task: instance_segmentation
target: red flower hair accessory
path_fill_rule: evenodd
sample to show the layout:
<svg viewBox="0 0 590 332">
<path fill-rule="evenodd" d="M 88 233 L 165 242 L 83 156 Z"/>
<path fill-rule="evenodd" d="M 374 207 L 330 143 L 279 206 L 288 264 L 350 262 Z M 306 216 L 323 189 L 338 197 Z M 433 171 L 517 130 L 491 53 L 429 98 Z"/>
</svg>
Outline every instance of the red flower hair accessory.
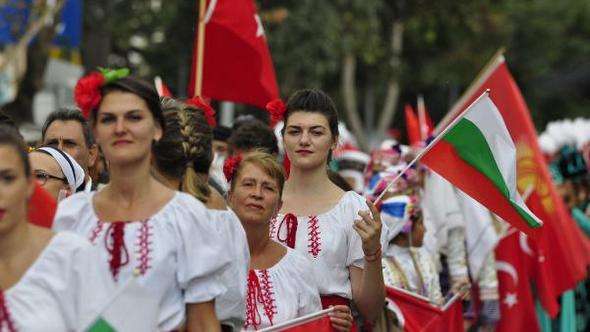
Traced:
<svg viewBox="0 0 590 332">
<path fill-rule="evenodd" d="M 270 113 L 271 123 L 271 127 L 273 127 L 279 122 L 282 120 L 286 111 L 286 106 L 284 102 L 280 99 L 274 99 L 266 104 L 265 109 Z"/>
<path fill-rule="evenodd" d="M 81 110 L 84 117 L 88 119 L 90 113 L 93 109 L 97 108 L 101 101 L 102 97 L 100 89 L 103 85 L 117 80 L 127 76 L 131 73 L 128 68 L 123 68 L 114 70 L 99 68 L 99 71 L 92 72 L 89 74 L 79 79 L 75 87 L 74 94 L 74 99 L 77 105 Z"/>
<path fill-rule="evenodd" d="M 204 101 L 201 97 L 197 96 L 186 100 L 186 104 L 189 104 L 194 106 L 202 110 L 206 118 L 207 123 L 212 127 L 216 127 L 215 111 L 214 110 L 209 104 Z"/>
<path fill-rule="evenodd" d="M 228 183 L 231 182 L 242 160 L 242 159 L 241 155 L 235 155 L 227 158 L 224 163 L 223 168 L 223 172 L 225 176 Z"/>
</svg>

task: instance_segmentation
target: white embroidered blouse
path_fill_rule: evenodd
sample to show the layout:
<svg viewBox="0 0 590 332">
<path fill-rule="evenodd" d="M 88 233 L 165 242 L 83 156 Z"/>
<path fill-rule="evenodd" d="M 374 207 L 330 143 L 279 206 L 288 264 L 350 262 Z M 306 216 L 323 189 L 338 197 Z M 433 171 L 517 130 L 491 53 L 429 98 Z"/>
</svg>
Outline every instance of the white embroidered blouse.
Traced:
<svg viewBox="0 0 590 332">
<path fill-rule="evenodd" d="M 290 247 L 294 244 L 293 248 L 310 259 L 313 267 L 308 273 L 313 273 L 317 278 L 320 295 L 336 295 L 352 300 L 352 292 L 349 271 L 349 266 L 364 267 L 364 257 L 361 238 L 353 228 L 354 220 L 360 218 L 357 211 L 369 209 L 364 198 L 351 190 L 345 193 L 338 203 L 330 211 L 314 216 L 294 216 L 293 214 L 279 215 L 271 221 L 270 230 L 271 238 L 276 240 L 280 243 Z"/>
<path fill-rule="evenodd" d="M 177 192 L 169 202 L 149 219 L 140 221 L 110 222 L 99 220 L 93 206 L 94 193 L 78 193 L 61 202 L 56 213 L 53 228 L 57 230 L 69 230 L 86 237 L 98 249 L 100 257 L 96 264 L 101 267 L 102 274 L 111 275 L 115 282 L 120 283 L 137 276 L 138 284 L 147 291 L 152 299 L 158 299 L 159 307 L 158 330 L 171 330 L 179 328 L 185 320 L 185 305 L 189 303 L 200 303 L 210 301 L 222 294 L 226 290 L 220 277 L 223 272 L 229 265 L 230 258 L 224 242 L 212 222 L 212 217 L 203 204 L 188 194 Z"/>
<path fill-rule="evenodd" d="M 292 249 L 287 248 L 287 253 L 279 262 L 270 268 L 258 270 L 250 270 L 247 278 L 248 292 L 246 302 L 246 323 L 244 327 L 247 330 L 254 330 L 268 327 L 312 313 L 316 312 L 321 310 L 321 303 L 317 286 L 314 276 L 310 271 L 312 263 L 304 256 Z"/>
</svg>

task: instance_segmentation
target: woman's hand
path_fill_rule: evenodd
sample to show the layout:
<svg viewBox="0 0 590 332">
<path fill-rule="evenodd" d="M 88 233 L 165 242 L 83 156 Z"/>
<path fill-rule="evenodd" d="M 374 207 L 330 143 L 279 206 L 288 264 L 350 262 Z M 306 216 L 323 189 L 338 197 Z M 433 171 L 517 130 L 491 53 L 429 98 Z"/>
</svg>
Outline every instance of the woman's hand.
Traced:
<svg viewBox="0 0 590 332">
<path fill-rule="evenodd" d="M 362 239 L 362 246 L 365 256 L 375 256 L 381 249 L 381 244 L 380 240 L 382 225 L 379 211 L 376 208 L 373 203 L 367 200 L 367 204 L 371 212 L 365 210 L 357 212 L 362 219 L 355 220 L 353 227 Z"/>
<path fill-rule="evenodd" d="M 332 327 L 337 331 L 348 332 L 351 328 L 353 324 L 353 319 L 350 308 L 345 305 L 333 305 L 334 311 L 330 312 L 329 315 Z"/>
</svg>

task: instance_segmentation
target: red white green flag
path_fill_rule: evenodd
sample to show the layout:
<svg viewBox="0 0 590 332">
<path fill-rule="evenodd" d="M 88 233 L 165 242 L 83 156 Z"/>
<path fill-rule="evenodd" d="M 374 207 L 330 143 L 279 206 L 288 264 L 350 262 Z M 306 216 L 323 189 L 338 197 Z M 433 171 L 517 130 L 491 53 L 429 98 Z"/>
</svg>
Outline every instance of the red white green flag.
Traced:
<svg viewBox="0 0 590 332">
<path fill-rule="evenodd" d="M 486 92 L 479 98 L 459 117 L 454 120 L 422 153 L 421 162 L 446 179 L 459 189 L 486 207 L 491 211 L 523 232 L 528 233 L 542 225 L 541 220 L 534 215 L 525 204 L 517 190 L 516 175 L 516 148 L 498 110 Z"/>
</svg>

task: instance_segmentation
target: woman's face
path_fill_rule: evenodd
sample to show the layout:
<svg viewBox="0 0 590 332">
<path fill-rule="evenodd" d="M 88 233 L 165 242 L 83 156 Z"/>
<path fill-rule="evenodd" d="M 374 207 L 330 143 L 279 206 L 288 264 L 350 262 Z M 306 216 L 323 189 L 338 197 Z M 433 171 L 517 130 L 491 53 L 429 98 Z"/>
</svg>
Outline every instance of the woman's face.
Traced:
<svg viewBox="0 0 590 332">
<path fill-rule="evenodd" d="M 60 191 L 62 190 L 69 191 L 69 187 L 66 179 L 57 161 L 51 155 L 36 151 L 32 151 L 29 155 L 32 170 L 35 177 L 39 183 L 39 185 L 49 193 L 54 199 L 58 200 Z"/>
<path fill-rule="evenodd" d="M 15 227 L 19 222 L 23 222 L 26 218 L 27 212 L 27 202 L 31 195 L 34 189 L 34 181 L 32 177 L 27 177 L 22 161 L 14 147 L 6 145 L 0 145 L 0 234 L 5 234 Z"/>
<path fill-rule="evenodd" d="M 283 139 L 284 146 L 291 163 L 291 167 L 306 169 L 310 169 L 320 167 L 325 167 L 327 162 L 329 153 L 336 146 L 336 138 L 332 135 L 327 118 L 323 115 L 319 113 L 301 111 L 292 113 L 289 117 L 286 124 Z"/>
<path fill-rule="evenodd" d="M 235 183 L 229 193 L 229 204 L 241 221 L 245 224 L 253 223 L 258 224 L 268 224 L 271 219 L 277 215 L 282 203 L 280 197 L 279 186 L 276 180 L 267 174 L 259 167 L 251 163 L 246 163 L 239 173 L 237 178 L 234 179 Z"/>
<path fill-rule="evenodd" d="M 151 155 L 152 141 L 162 138 L 162 129 L 155 120 L 146 103 L 143 99 L 132 93 L 118 91 L 114 91 L 105 95 L 97 112 L 97 117 L 94 132 L 97 142 L 101 146 L 106 161 L 110 164 L 128 164 L 143 160 Z"/>
</svg>

